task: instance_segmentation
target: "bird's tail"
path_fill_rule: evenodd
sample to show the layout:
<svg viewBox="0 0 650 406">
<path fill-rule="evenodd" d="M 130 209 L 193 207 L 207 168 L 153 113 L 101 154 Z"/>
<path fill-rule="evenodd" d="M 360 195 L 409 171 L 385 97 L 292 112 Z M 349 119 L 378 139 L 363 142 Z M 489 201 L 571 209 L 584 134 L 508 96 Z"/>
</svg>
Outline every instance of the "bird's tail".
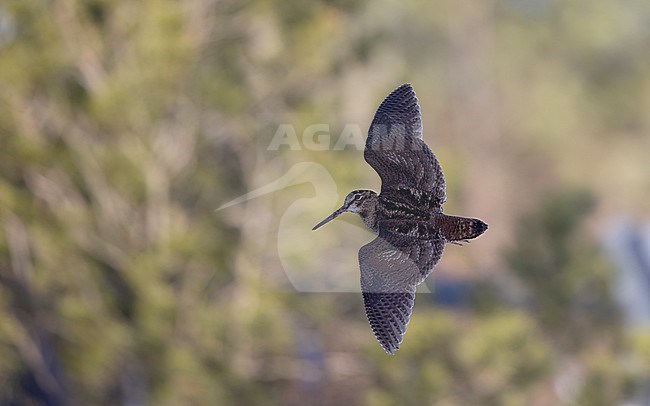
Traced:
<svg viewBox="0 0 650 406">
<path fill-rule="evenodd" d="M 444 215 L 444 220 L 440 222 L 440 227 L 445 238 L 450 242 L 456 241 L 469 240 L 477 237 L 486 231 L 488 227 L 486 223 L 478 219 Z"/>
</svg>

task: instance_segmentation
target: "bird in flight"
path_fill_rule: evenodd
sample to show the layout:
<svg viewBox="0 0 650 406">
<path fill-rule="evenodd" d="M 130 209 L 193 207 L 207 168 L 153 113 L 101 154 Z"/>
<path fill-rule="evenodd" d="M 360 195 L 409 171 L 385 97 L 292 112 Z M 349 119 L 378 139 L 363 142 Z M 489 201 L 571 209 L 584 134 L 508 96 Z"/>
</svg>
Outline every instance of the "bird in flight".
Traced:
<svg viewBox="0 0 650 406">
<path fill-rule="evenodd" d="M 434 154 L 422 139 L 422 121 L 417 98 L 411 84 L 403 84 L 387 96 L 380 105 L 370 126 L 364 152 L 365 161 L 380 175 L 382 183 L 380 194 L 370 190 L 356 190 L 347 194 L 343 206 L 312 228 L 317 229 L 345 212 L 358 213 L 365 225 L 379 236 L 361 248 L 358 255 L 361 275 L 361 287 L 366 315 L 374 335 L 387 354 L 394 354 L 399 348 L 413 309 L 416 287 L 429 275 L 440 258 L 447 243 L 459 244 L 477 237 L 486 231 L 488 225 L 479 219 L 445 215 L 441 209 L 446 199 L 445 182 L 441 167 Z"/>
</svg>

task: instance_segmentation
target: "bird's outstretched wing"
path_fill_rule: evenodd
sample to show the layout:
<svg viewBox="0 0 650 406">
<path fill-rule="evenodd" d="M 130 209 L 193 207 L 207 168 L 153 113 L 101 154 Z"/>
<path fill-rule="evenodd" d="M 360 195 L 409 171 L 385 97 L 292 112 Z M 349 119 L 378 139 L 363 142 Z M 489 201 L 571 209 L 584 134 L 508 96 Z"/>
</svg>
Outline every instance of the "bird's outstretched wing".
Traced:
<svg viewBox="0 0 650 406">
<path fill-rule="evenodd" d="M 365 160 L 372 166 L 382 179 L 382 191 L 402 187 L 412 188 L 431 192 L 442 204 L 445 200 L 445 182 L 441 167 L 434 154 L 422 139 L 422 123 L 419 105 L 414 91 L 410 84 L 403 84 L 387 96 L 380 105 L 370 126 L 364 154 Z"/>
<path fill-rule="evenodd" d="M 416 286 L 429 275 L 440 258 L 446 243 L 442 240 L 429 240 L 419 239 L 395 231 L 398 223 L 402 227 L 404 222 L 391 220 L 381 222 L 379 236 L 359 250 L 359 259 L 361 274 L 361 286 L 366 314 L 373 332 L 383 349 L 389 354 L 393 354 L 399 347 L 408 324 L 414 303 Z"/>
</svg>

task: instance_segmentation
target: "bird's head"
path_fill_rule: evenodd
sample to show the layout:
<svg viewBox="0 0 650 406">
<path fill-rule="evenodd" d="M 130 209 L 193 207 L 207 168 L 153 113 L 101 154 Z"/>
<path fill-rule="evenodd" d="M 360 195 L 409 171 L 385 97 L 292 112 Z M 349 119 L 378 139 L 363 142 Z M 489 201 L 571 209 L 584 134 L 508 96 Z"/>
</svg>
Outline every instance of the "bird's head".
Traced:
<svg viewBox="0 0 650 406">
<path fill-rule="evenodd" d="M 372 202 L 377 198 L 377 194 L 373 191 L 369 190 L 356 190 L 349 193 L 346 197 L 343 205 L 333 213 L 311 229 L 315 230 L 337 217 L 345 212 L 349 212 L 361 214 L 366 208 Z"/>
</svg>

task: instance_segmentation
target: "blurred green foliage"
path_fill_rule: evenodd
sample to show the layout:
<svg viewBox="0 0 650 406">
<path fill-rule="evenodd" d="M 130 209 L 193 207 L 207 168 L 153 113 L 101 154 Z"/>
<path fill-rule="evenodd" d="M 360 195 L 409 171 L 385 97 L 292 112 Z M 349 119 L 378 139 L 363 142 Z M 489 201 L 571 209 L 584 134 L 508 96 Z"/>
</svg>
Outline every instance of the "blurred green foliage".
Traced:
<svg viewBox="0 0 650 406">
<path fill-rule="evenodd" d="M 623 331 L 612 297 L 612 269 L 602 257 L 585 218 L 601 219 L 619 209 L 648 215 L 650 182 L 646 169 L 650 127 L 649 5 L 643 2 L 575 1 L 432 2 L 259 0 L 33 1 L 5 0 L 0 9 L 0 404 L 556 404 L 613 404 L 635 396 L 650 375 L 648 333 Z M 302 185 L 231 209 L 214 212 L 219 205 L 282 175 L 296 162 L 317 161 L 327 167 L 342 192 L 377 181 L 356 151 L 266 151 L 278 124 L 293 123 L 300 129 L 312 123 L 331 123 L 332 144 L 346 123 L 369 119 L 380 98 L 403 81 L 413 82 L 421 98 L 428 140 L 442 161 L 449 187 L 448 208 L 486 219 L 491 229 L 478 243 L 446 253 L 438 268 L 462 274 L 477 288 L 475 305 L 457 309 L 433 308 L 421 293 L 402 349 L 393 358 L 385 355 L 371 336 L 358 294 L 296 292 L 284 274 L 277 252 L 278 222 L 290 203 L 310 192 Z M 314 246 L 302 235 L 294 236 L 304 268 L 325 262 L 335 267 L 331 245 L 363 244 L 332 229 Z M 512 274 L 525 304 L 515 307 L 496 285 Z M 355 256 L 339 259 L 357 273 Z M 596 202 L 602 212 L 588 214 Z"/>
<path fill-rule="evenodd" d="M 626 379 L 632 379 L 619 364 L 625 351 L 618 314 L 612 292 L 613 274 L 594 241 L 589 239 L 580 223 L 593 208 L 594 198 L 588 193 L 581 190 L 548 195 L 542 202 L 537 212 L 525 216 L 518 224 L 518 229 L 515 236 L 517 244 L 505 254 L 511 269 L 524 286 L 530 299 L 529 306 L 546 338 L 554 345 L 557 358 L 564 359 L 579 357 L 585 359 L 587 372 L 580 383 L 582 387 L 578 397 L 580 404 L 612 404 L 621 398 Z"/>
<path fill-rule="evenodd" d="M 595 329 L 602 328 L 615 334 L 617 316 L 611 293 L 612 273 L 595 243 L 580 233 L 581 220 L 590 212 L 594 203 L 593 197 L 586 192 L 568 192 L 549 196 L 541 204 L 538 211 L 527 216 L 520 221 L 515 236 L 517 243 L 506 255 L 510 267 L 522 282 L 533 300 L 531 306 L 544 330 L 556 336 L 568 350 L 583 347 Z"/>
</svg>

